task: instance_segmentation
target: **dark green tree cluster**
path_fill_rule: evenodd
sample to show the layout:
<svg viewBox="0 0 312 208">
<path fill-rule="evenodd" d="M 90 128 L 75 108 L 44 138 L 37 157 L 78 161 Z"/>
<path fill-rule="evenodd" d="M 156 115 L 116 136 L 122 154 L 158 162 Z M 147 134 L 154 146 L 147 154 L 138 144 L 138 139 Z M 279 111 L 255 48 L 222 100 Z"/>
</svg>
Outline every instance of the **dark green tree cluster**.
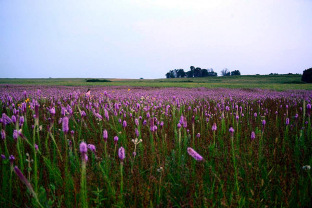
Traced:
<svg viewBox="0 0 312 208">
<path fill-rule="evenodd" d="M 300 79 L 304 82 L 308 83 L 312 83 L 312 68 L 310 68 L 303 71 L 302 79 Z"/>
<path fill-rule="evenodd" d="M 240 71 L 239 70 L 235 70 L 231 72 L 226 68 L 222 70 L 221 71 L 222 76 L 232 76 L 241 75 Z"/>
<path fill-rule="evenodd" d="M 210 69 L 202 69 L 199 67 L 197 67 L 191 66 L 189 71 L 185 72 L 184 69 L 177 69 L 171 70 L 167 73 L 166 74 L 166 78 L 183 78 L 200 77 L 217 76 L 217 74 L 212 68 Z"/>
</svg>

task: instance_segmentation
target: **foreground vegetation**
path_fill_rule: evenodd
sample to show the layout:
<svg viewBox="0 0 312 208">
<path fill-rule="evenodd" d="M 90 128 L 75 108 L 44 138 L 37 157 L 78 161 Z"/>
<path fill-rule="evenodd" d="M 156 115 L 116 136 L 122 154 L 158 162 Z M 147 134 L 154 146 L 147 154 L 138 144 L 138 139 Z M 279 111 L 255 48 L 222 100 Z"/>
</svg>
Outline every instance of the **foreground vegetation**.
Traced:
<svg viewBox="0 0 312 208">
<path fill-rule="evenodd" d="M 301 81 L 301 75 L 242 75 L 240 76 L 210 77 L 198 78 L 185 78 L 163 79 L 147 79 L 149 80 L 141 79 L 98 79 L 100 82 L 86 82 L 91 79 L 73 78 L 61 78 L 39 79 L 10 79 L 0 78 L 0 84 L 18 84 L 41 85 L 52 85 L 75 86 L 85 86 L 83 85 L 92 86 L 120 86 L 153 87 L 182 87 L 191 88 L 195 87 L 216 88 L 254 88 L 280 90 L 301 89 L 312 90 L 312 85 Z"/>
<path fill-rule="evenodd" d="M 87 87 L 58 87 L 2 85 L 0 93 L 1 135 L 0 152 L 1 156 L 0 207 L 180 207 L 311 207 L 312 180 L 310 167 L 312 164 L 311 91 L 300 91 L 278 92 L 257 89 L 242 90 L 198 88 L 194 89 L 170 88 L 165 89 L 116 87 L 91 87 L 91 95 L 85 94 Z"/>
</svg>

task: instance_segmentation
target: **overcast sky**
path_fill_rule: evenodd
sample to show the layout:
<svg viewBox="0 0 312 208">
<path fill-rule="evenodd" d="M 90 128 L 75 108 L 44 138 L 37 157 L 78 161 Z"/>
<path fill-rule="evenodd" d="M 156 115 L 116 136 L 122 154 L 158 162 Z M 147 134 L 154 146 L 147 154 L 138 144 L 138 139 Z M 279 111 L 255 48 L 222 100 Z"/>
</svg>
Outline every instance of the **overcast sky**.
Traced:
<svg viewBox="0 0 312 208">
<path fill-rule="evenodd" d="M 220 71 L 225 68 L 231 70 L 240 70 L 241 74 L 302 73 L 304 69 L 312 67 L 312 0 L 169 0 L 76 0 L 72 1 L 66 0 L 59 1 L 47 0 L 0 0 L 0 78 L 44 78 L 48 77 L 57 78 L 61 77 L 108 78 L 163 78 L 169 70 L 182 68 L 188 71 L 191 65 L 203 68 L 212 68 L 220 75 Z"/>
</svg>

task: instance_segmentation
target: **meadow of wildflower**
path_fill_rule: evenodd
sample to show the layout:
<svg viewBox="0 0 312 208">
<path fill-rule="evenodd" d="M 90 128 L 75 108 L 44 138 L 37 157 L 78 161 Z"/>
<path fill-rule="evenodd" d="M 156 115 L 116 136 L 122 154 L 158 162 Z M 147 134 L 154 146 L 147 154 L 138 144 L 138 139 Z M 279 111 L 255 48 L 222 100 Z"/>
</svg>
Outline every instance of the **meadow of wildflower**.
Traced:
<svg viewBox="0 0 312 208">
<path fill-rule="evenodd" d="M 312 160 L 312 140 L 311 113 L 312 91 L 302 90 L 275 91 L 262 89 L 155 88 L 151 87 L 89 86 L 91 92 L 86 94 L 88 87 L 84 86 L 0 85 L 0 117 L 1 127 L 0 152 L 1 156 L 0 167 L 0 207 L 7 207 L 312 207 L 312 183 L 311 170 Z"/>
</svg>

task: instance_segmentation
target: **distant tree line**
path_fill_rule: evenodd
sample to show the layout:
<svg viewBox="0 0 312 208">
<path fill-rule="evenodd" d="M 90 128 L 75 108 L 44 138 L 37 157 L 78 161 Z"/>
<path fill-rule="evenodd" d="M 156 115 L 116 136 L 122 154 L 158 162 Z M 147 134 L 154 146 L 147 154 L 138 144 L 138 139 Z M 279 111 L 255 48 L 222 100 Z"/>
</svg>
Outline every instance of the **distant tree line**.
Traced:
<svg viewBox="0 0 312 208">
<path fill-rule="evenodd" d="M 217 72 L 213 72 L 215 71 L 211 68 L 209 69 L 202 69 L 199 67 L 190 66 L 190 70 L 186 72 L 185 73 L 184 69 L 177 69 L 171 70 L 167 73 L 166 74 L 166 78 L 187 78 L 198 77 L 202 77 L 217 76 Z M 240 75 L 240 71 L 239 70 L 235 70 L 231 72 L 226 68 L 221 71 L 222 76 L 229 76 Z"/>
<path fill-rule="evenodd" d="M 212 68 L 210 69 L 202 69 L 199 67 L 197 67 L 191 66 L 189 71 L 185 72 L 184 69 L 177 69 L 171 70 L 167 73 L 166 74 L 166 78 L 183 78 L 200 77 L 217 76 L 217 74 Z"/>
</svg>

